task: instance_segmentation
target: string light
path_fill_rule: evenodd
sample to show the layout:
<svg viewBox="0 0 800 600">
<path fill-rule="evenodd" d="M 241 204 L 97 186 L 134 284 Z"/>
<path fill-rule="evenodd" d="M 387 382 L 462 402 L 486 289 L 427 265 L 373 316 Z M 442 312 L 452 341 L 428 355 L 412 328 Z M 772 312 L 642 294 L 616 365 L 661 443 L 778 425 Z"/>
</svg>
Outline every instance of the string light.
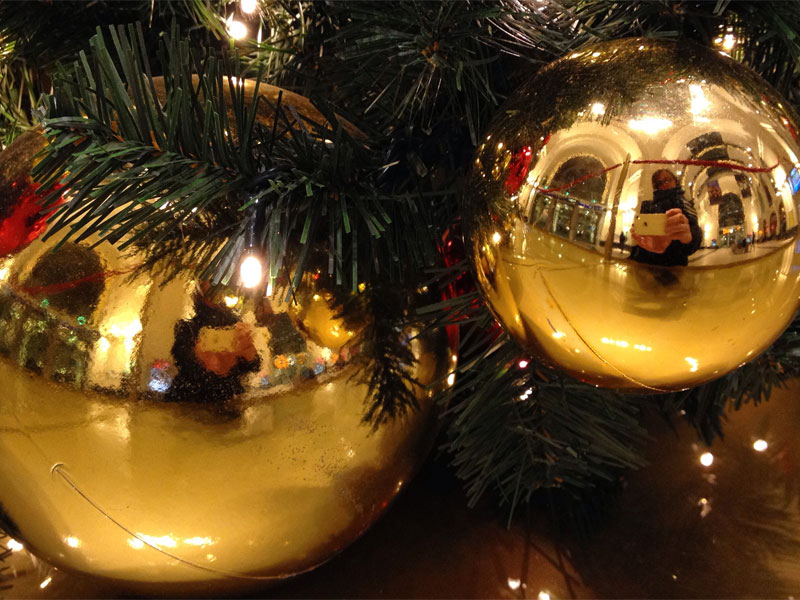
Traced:
<svg viewBox="0 0 800 600">
<path fill-rule="evenodd" d="M 765 440 L 761 439 L 757 439 L 753 444 L 753 449 L 758 452 L 762 452 L 766 450 L 768 448 L 768 444 Z"/>
<path fill-rule="evenodd" d="M 714 460 L 713 454 L 709 452 L 704 452 L 700 457 L 700 462 L 703 466 L 708 467 L 712 465 Z"/>
<path fill-rule="evenodd" d="M 242 285 L 247 288 L 252 288 L 256 286 L 260 283 L 262 276 L 262 266 L 260 260 L 256 257 L 252 255 L 248 255 L 242 262 L 240 269 L 240 273 Z"/>
<path fill-rule="evenodd" d="M 247 36 L 247 29 L 245 25 L 241 22 L 233 18 L 233 15 L 230 16 L 226 22 L 226 29 L 228 34 L 235 40 L 241 40 Z"/>
<path fill-rule="evenodd" d="M 258 5 L 257 0 L 241 0 L 240 7 L 243 12 L 247 14 L 251 14 L 255 12 Z"/>
</svg>

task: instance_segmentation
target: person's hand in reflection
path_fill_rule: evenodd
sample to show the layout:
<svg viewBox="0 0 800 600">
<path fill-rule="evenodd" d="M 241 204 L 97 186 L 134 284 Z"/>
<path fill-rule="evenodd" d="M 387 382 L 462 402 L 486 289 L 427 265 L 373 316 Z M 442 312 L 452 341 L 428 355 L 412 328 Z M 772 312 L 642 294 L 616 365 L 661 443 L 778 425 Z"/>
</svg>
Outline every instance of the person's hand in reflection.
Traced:
<svg viewBox="0 0 800 600">
<path fill-rule="evenodd" d="M 247 325 L 241 322 L 237 322 L 231 327 L 201 327 L 194 348 L 195 358 L 203 367 L 221 377 L 228 376 L 231 370 L 242 360 L 249 364 L 257 358 L 257 351 L 250 331 Z"/>
<path fill-rule="evenodd" d="M 630 258 L 638 262 L 662 266 L 687 266 L 689 256 L 699 248 L 702 241 L 702 231 L 699 226 L 693 204 L 684 198 L 684 194 L 675 175 L 667 169 L 660 169 L 653 174 L 652 183 L 654 192 L 652 201 L 643 201 L 640 210 L 641 214 L 665 214 L 664 235 L 640 235 L 636 233 L 635 227 L 631 227 L 631 234 L 637 245 L 631 252 Z"/>
<path fill-rule="evenodd" d="M 632 226 L 631 231 L 633 237 L 639 246 L 650 252 L 658 254 L 663 254 L 668 248 L 672 241 L 678 241 L 684 244 L 690 244 L 692 241 L 692 232 L 689 220 L 682 210 L 677 208 L 673 208 L 666 211 L 665 230 L 665 235 L 638 235 L 635 231 L 635 226 Z"/>
</svg>

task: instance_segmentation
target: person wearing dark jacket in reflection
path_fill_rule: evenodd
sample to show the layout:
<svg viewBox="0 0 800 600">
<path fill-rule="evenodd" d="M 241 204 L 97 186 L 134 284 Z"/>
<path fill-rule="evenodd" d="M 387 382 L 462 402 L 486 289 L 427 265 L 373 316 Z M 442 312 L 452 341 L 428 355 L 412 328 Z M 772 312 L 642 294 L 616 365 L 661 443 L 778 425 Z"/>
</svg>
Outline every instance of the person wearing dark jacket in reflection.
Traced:
<svg viewBox="0 0 800 600">
<path fill-rule="evenodd" d="M 257 370 L 261 362 L 248 327 L 228 309 L 214 304 L 200 293 L 194 299 L 195 314 L 192 318 L 179 321 L 175 326 L 172 353 L 177 374 L 164 397 L 164 401 L 205 403 L 220 406 L 245 391 L 241 379 L 247 374 Z"/>
<path fill-rule="evenodd" d="M 666 169 L 660 169 L 653 174 L 652 179 L 654 193 L 652 201 L 643 201 L 640 210 L 642 214 L 666 213 L 665 235 L 638 235 L 633 226 L 630 233 L 638 245 L 632 249 L 630 258 L 639 262 L 659 266 L 688 266 L 688 257 L 700 247 L 702 240 L 702 234 L 693 205 L 684 198 L 684 193 L 672 172 Z"/>
</svg>

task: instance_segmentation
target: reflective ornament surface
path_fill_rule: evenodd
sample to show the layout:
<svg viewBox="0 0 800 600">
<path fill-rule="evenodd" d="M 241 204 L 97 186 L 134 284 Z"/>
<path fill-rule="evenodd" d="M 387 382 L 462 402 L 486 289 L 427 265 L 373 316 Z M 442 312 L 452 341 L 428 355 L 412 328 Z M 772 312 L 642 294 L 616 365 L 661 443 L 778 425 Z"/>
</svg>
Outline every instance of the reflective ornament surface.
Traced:
<svg viewBox="0 0 800 600">
<path fill-rule="evenodd" d="M 53 242 L 36 241 L 0 265 L 0 502 L 11 533 L 35 553 L 55 566 L 129 582 L 180 583 L 173 593 L 192 593 L 187 584 L 202 584 L 201 589 L 287 577 L 315 567 L 354 540 L 381 514 L 427 453 L 435 421 L 426 385 L 445 375 L 452 358 L 442 337 L 406 339 L 417 361 L 413 368 L 419 409 L 376 429 L 362 422 L 367 391 L 359 376 L 366 367 L 357 340 L 364 321 L 357 313 L 344 313 L 318 273 L 310 273 L 288 302 L 286 287 L 257 292 L 232 287 L 200 285 L 186 272 L 166 281 L 157 271 L 140 268 L 141 256 L 121 254 L 106 242 L 95 247 L 69 243 L 52 253 Z"/>
<path fill-rule="evenodd" d="M 464 198 L 468 226 L 469 252 L 487 302 L 504 327 L 524 348 L 582 380 L 600 386 L 642 391 L 668 391 L 689 387 L 720 377 L 757 355 L 778 337 L 798 309 L 800 263 L 797 246 L 800 169 L 797 119 L 777 92 L 750 70 L 727 57 L 691 44 L 626 38 L 578 51 L 542 69 L 506 102 L 477 151 Z"/>
</svg>

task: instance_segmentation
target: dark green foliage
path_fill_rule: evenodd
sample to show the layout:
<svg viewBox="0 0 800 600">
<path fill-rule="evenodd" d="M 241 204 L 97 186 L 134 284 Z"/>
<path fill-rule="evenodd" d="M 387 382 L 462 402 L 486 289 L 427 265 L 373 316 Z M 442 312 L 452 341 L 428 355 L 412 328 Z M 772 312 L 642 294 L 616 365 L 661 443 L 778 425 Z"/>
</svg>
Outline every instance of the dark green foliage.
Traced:
<svg viewBox="0 0 800 600">
<path fill-rule="evenodd" d="M 383 424 L 402 417 L 419 407 L 416 396 L 420 389 L 412 374 L 416 360 L 411 348 L 413 334 L 408 319 L 408 301 L 403 293 L 383 287 L 379 288 L 370 287 L 360 294 L 352 294 L 342 299 L 337 317 L 342 318 L 346 328 L 360 333 L 351 341 L 350 346 L 359 350 L 352 362 L 359 367 L 353 378 L 357 383 L 366 384 L 368 389 L 363 419 L 375 432 Z"/>
<path fill-rule="evenodd" d="M 171 1 L 129 0 L 122 2 L 99 0 L 90 2 L 83 0 L 0 0 L 0 138 L 9 141 L 20 131 L 34 124 L 36 120 L 32 114 L 37 105 L 40 94 L 50 88 L 50 73 L 58 61 L 71 60 L 78 52 L 89 48 L 89 39 L 98 27 L 137 22 L 144 22 L 143 34 L 149 48 L 156 48 L 158 36 L 173 22 L 191 32 L 194 43 L 207 45 L 215 40 L 211 33 L 220 18 L 198 9 L 198 5 L 206 6 L 205 0 L 175 0 Z M 214 7 L 219 8 L 222 2 L 215 2 Z"/>
<path fill-rule="evenodd" d="M 446 449 L 452 454 L 458 476 L 466 481 L 468 494 L 473 505 L 486 491 L 492 491 L 513 510 L 519 502 L 528 502 L 535 491 L 544 488 L 560 487 L 574 491 L 616 479 L 623 469 L 642 467 L 646 433 L 640 421 L 641 398 L 595 388 L 564 376 L 528 356 L 499 327 L 476 292 L 462 294 L 454 300 L 427 307 L 419 312 L 431 318 L 432 326 L 461 325 L 462 335 L 456 384 L 442 401 L 449 405 Z M 462 262 L 437 274 L 437 281 L 444 286 L 465 282 L 467 265 Z"/>
</svg>

